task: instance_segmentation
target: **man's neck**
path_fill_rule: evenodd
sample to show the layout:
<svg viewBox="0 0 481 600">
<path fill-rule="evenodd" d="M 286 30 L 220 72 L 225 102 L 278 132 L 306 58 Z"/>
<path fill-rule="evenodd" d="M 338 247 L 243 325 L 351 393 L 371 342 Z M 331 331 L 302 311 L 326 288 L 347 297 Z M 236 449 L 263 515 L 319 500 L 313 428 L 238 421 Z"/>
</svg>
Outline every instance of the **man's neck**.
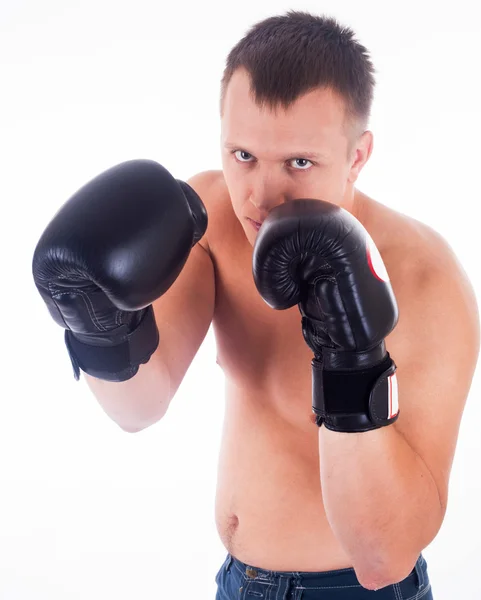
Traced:
<svg viewBox="0 0 481 600">
<path fill-rule="evenodd" d="M 361 221 L 361 218 L 364 206 L 364 194 L 354 187 L 348 187 L 344 195 L 343 201 L 341 207 L 348 211 L 356 218 Z"/>
</svg>

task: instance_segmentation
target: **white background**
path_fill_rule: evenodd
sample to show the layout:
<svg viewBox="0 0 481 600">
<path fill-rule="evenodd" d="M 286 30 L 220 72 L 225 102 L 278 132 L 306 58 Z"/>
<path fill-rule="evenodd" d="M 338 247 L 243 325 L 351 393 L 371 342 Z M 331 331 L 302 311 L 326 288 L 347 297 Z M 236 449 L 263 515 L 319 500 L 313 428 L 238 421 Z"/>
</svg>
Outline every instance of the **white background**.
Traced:
<svg viewBox="0 0 481 600">
<path fill-rule="evenodd" d="M 355 29 L 360 40 L 369 48 L 378 71 L 378 84 L 371 125 L 375 139 L 374 153 L 359 181 L 359 188 L 380 201 L 430 224 L 450 242 L 480 296 L 479 248 L 480 93 L 479 72 L 481 27 L 475 1 L 461 0 L 452 5 L 417 0 L 400 2 L 329 0 L 323 2 L 243 1 L 206 2 L 117 1 L 3 0 L 0 5 L 0 118 L 1 284 L 0 525 L 0 600 L 215 598 L 214 577 L 226 555 L 214 526 L 215 477 L 224 407 L 222 373 L 216 365 L 212 332 L 208 335 L 164 420 L 135 436 L 121 431 L 103 412 L 84 383 L 74 382 L 61 331 L 52 321 L 33 284 L 30 269 L 33 248 L 44 227 L 61 204 L 86 181 L 115 163 L 134 158 L 153 158 L 166 166 L 177 178 L 185 178 L 204 169 L 220 168 L 218 100 L 220 77 L 228 51 L 254 22 L 292 8 L 325 12 Z M 479 375 L 474 381 L 463 420 L 451 482 L 449 508 L 442 530 L 433 544 L 425 550 L 436 599 L 480 599 L 480 444 Z"/>
</svg>

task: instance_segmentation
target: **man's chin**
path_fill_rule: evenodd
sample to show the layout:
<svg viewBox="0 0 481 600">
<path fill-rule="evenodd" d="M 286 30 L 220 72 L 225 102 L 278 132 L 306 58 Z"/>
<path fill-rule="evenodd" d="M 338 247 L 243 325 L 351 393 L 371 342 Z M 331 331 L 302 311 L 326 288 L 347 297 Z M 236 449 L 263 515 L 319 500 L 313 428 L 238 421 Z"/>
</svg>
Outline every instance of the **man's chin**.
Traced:
<svg viewBox="0 0 481 600">
<path fill-rule="evenodd" d="M 251 230 L 250 231 L 248 227 L 244 229 L 246 237 L 246 238 L 249 243 L 252 247 L 254 247 L 257 236 L 257 232 Z"/>
<path fill-rule="evenodd" d="M 246 221 L 245 223 L 241 223 L 246 237 L 251 246 L 253 247 L 257 238 L 258 234 L 258 229 L 257 231 L 255 227 L 253 227 L 250 221 Z"/>
</svg>

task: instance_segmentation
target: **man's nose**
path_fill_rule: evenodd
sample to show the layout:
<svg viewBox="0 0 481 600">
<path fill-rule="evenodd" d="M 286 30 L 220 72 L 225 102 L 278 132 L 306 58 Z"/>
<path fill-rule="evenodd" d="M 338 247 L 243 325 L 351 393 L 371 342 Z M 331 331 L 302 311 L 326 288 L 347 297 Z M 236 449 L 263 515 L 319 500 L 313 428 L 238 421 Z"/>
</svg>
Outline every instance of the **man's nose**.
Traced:
<svg viewBox="0 0 481 600">
<path fill-rule="evenodd" d="M 281 184 L 267 177 L 260 177 L 252 183 L 250 197 L 252 204 L 258 209 L 261 214 L 266 214 L 275 207 L 286 202 L 286 194 Z"/>
</svg>

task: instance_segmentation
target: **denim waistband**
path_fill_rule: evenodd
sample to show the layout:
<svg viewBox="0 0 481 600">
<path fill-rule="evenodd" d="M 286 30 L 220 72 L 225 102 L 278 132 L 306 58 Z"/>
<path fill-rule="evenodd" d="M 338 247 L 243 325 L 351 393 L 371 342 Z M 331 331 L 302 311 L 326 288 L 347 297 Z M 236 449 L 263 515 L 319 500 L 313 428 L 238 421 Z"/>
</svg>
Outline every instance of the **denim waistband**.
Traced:
<svg viewBox="0 0 481 600">
<path fill-rule="evenodd" d="M 229 553 L 227 557 L 225 567 L 226 571 L 234 569 L 241 575 L 250 580 L 262 581 L 268 583 L 276 583 L 282 578 L 292 579 L 292 582 L 304 588 L 313 588 L 318 587 L 329 588 L 359 586 L 359 582 L 353 568 L 349 568 L 326 571 L 313 572 L 293 571 L 276 571 L 260 568 L 244 563 Z M 422 554 L 420 554 L 412 571 L 403 582 L 408 582 L 410 579 L 416 586 L 418 591 L 423 590 L 429 583 L 426 570 L 426 562 Z"/>
</svg>

